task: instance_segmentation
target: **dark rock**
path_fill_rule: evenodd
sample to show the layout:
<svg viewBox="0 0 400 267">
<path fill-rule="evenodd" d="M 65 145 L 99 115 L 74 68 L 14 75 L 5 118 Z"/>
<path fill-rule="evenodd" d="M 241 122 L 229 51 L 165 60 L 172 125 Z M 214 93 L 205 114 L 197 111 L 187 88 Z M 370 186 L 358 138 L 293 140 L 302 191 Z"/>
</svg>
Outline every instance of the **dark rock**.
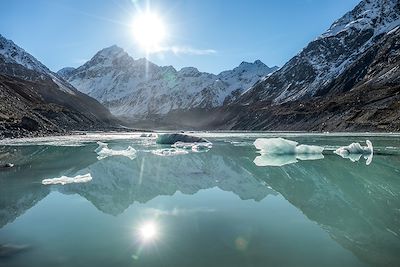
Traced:
<svg viewBox="0 0 400 267">
<path fill-rule="evenodd" d="M 22 118 L 20 124 L 19 123 L 20 127 L 21 127 L 29 131 L 37 131 L 39 128 L 39 123 L 35 120 L 31 118 L 25 116 L 23 117 Z"/>
<path fill-rule="evenodd" d="M 176 133 L 174 134 L 162 134 L 158 135 L 156 142 L 158 144 L 166 144 L 171 145 L 177 143 L 175 142 L 193 143 L 208 142 L 206 139 L 199 137 L 182 134 L 178 134 Z"/>
</svg>

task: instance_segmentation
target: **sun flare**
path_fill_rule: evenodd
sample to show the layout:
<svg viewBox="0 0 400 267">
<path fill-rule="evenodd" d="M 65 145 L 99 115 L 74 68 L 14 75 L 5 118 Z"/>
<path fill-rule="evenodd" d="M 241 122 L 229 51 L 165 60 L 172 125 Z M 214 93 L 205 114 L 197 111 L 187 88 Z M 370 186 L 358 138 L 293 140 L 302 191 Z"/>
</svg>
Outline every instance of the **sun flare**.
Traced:
<svg viewBox="0 0 400 267">
<path fill-rule="evenodd" d="M 148 52 L 153 52 L 159 50 L 162 43 L 165 39 L 167 34 L 166 27 L 162 19 L 158 14 L 148 11 L 143 13 L 138 14 L 135 18 L 132 26 L 134 37 L 139 46 Z"/>
<path fill-rule="evenodd" d="M 142 240 L 145 241 L 150 241 L 156 239 L 158 234 L 158 229 L 157 225 L 153 222 L 148 222 L 141 225 L 141 227 L 139 229 L 139 234 Z"/>
</svg>

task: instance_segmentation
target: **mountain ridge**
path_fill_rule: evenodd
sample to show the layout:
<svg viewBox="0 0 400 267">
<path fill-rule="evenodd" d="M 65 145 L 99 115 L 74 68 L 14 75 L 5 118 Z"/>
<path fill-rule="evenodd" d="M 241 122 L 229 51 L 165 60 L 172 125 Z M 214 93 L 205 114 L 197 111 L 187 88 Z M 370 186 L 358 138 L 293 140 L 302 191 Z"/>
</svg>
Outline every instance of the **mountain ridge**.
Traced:
<svg viewBox="0 0 400 267">
<path fill-rule="evenodd" d="M 10 40 L 0 35 L 0 99 L 2 104 L 0 108 L 0 138 L 13 137 L 36 136 L 54 134 L 64 134 L 73 130 L 85 130 L 110 129 L 118 124 L 117 120 L 96 100 L 82 93 L 76 89 L 57 74 L 52 72 L 43 64 L 30 54 Z"/>
<path fill-rule="evenodd" d="M 254 63 L 244 62 L 232 70 L 224 71 L 217 75 L 205 72 L 201 72 L 195 67 L 184 67 L 178 70 L 171 66 L 159 66 L 144 58 L 134 59 L 120 47 L 113 45 L 99 51 L 86 63 L 75 69 L 62 69 L 57 73 L 81 91 L 97 99 L 109 108 L 114 115 L 133 117 L 137 116 L 142 118 L 157 114 L 165 114 L 175 109 L 189 109 L 197 107 L 210 108 L 220 106 L 237 98 L 241 92 L 248 88 L 260 78 L 276 70 L 277 66 L 270 68 L 258 59 Z"/>
</svg>

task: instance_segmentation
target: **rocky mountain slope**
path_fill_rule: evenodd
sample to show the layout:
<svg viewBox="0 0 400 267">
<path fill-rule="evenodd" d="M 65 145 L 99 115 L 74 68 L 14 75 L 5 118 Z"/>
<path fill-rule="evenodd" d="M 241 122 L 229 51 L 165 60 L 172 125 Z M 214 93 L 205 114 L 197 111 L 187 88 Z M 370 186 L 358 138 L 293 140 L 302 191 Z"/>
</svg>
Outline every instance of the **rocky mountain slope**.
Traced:
<svg viewBox="0 0 400 267">
<path fill-rule="evenodd" d="M 261 100 L 269 100 L 276 104 L 300 99 L 304 99 L 319 95 L 327 94 L 332 88 L 335 79 L 351 67 L 353 63 L 359 61 L 367 50 L 379 43 L 386 34 L 395 28 L 400 25 L 400 2 L 397 0 L 363 0 L 351 11 L 338 20 L 323 34 L 315 40 L 311 42 L 298 54 L 289 61 L 278 71 L 266 79 L 262 80 L 240 98 L 239 103 L 254 103 Z M 358 81 L 354 79 L 354 84 Z"/>
<path fill-rule="evenodd" d="M 45 66 L 28 53 L 9 40 L 0 35 L 0 138 L 9 137 L 18 137 L 32 135 L 40 135 L 54 133 L 62 133 L 71 130 L 85 130 L 106 128 L 115 124 L 116 121 L 106 108 L 94 99 L 80 92 L 58 75 L 52 72 Z"/>
<path fill-rule="evenodd" d="M 310 130 L 325 131 L 354 130 L 358 131 L 373 130 L 400 131 L 400 78 L 400 29 L 400 0 L 364 0 L 332 25 L 329 30 L 313 41 L 279 70 L 257 83 L 233 104 L 213 112 L 215 119 L 208 127 L 254 130 Z"/>
<path fill-rule="evenodd" d="M 77 69 L 67 68 L 61 70 L 57 73 L 81 91 L 95 98 L 106 105 L 114 115 L 130 117 L 141 118 L 157 114 L 165 114 L 174 109 L 209 108 L 220 106 L 233 100 L 262 77 L 276 70 L 277 67 L 270 68 L 258 60 L 253 63 L 242 62 L 239 66 L 232 70 L 223 72 L 218 75 L 202 72 L 192 67 L 183 68 L 178 71 L 171 66 L 161 67 L 145 59 L 134 60 L 123 49 L 116 46 L 111 46 L 100 51 L 89 61 Z"/>
</svg>

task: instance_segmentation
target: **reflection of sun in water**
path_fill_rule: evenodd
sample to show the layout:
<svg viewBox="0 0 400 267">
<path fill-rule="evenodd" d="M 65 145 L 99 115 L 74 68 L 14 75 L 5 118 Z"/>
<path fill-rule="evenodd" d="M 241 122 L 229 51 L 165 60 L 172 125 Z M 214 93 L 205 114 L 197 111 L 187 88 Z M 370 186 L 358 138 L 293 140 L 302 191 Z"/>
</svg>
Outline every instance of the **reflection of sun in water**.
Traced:
<svg viewBox="0 0 400 267">
<path fill-rule="evenodd" d="M 156 239 L 158 235 L 158 230 L 157 225 L 153 222 L 149 221 L 151 222 L 147 222 L 140 226 L 139 231 L 139 235 L 143 241 L 150 241 Z"/>
<path fill-rule="evenodd" d="M 136 16 L 133 22 L 132 28 L 135 39 L 139 45 L 149 53 L 154 52 L 160 49 L 161 44 L 164 40 L 167 34 L 166 28 L 164 23 L 160 17 L 155 13 L 149 11 L 145 11 L 147 12 L 140 13 Z"/>
</svg>

